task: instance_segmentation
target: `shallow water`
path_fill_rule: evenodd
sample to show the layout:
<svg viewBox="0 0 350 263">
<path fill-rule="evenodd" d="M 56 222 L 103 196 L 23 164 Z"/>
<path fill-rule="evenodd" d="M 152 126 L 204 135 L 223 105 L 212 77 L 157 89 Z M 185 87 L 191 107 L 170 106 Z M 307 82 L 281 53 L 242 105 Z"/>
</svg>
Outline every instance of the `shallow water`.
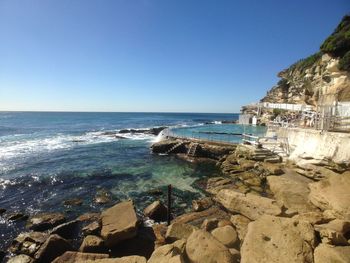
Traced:
<svg viewBox="0 0 350 263">
<path fill-rule="evenodd" d="M 151 154 L 149 148 L 156 136 L 148 134 L 122 134 L 128 139 L 119 139 L 103 133 L 107 131 L 116 131 L 127 128 L 148 128 L 162 126 L 190 127 L 191 131 L 197 127 L 210 129 L 214 126 L 220 130 L 220 125 L 204 125 L 204 123 L 226 120 L 235 120 L 239 116 L 232 114 L 191 114 L 159 113 L 68 113 L 0 112 L 0 208 L 4 208 L 11 212 L 22 212 L 29 215 L 44 211 L 64 211 L 69 219 L 88 211 L 98 211 L 118 201 L 132 198 L 135 202 L 137 209 L 141 210 L 154 199 L 165 199 L 167 195 L 153 196 L 148 191 L 160 188 L 164 193 L 167 185 L 172 183 L 174 190 L 175 214 L 189 207 L 192 199 L 200 197 L 202 193 L 196 183 L 199 179 L 218 174 L 215 167 L 191 164 L 177 159 L 171 156 L 159 156 Z M 5 220 L 6 212 L 0 219 L 0 249 L 4 249 L 23 227 L 23 223 L 18 222 L 11 223 Z M 101 189 L 110 192 L 112 200 L 109 204 L 99 205 L 94 202 L 95 193 Z M 82 198 L 83 204 L 77 207 L 68 207 L 63 205 L 63 201 L 72 198 Z M 240 129 L 233 125 L 224 125 L 221 129 Z"/>
</svg>

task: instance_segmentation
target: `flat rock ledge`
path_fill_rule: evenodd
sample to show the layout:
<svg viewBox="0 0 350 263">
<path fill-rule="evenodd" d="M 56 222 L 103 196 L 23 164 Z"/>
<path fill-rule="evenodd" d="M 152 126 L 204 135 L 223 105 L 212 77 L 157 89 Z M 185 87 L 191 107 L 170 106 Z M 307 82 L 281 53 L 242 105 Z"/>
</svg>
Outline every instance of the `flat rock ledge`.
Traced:
<svg viewBox="0 0 350 263">
<path fill-rule="evenodd" d="M 281 214 L 281 208 L 277 205 L 275 200 L 259 196 L 252 194 L 243 194 L 231 189 L 223 189 L 216 195 L 215 200 L 222 204 L 223 206 L 231 212 L 236 213 L 243 215 L 252 220 L 257 220 L 261 216 L 265 214 L 272 215 L 276 216 Z"/>
<path fill-rule="evenodd" d="M 312 225 L 303 221 L 298 221 L 293 219 L 265 215 L 248 225 L 248 230 L 241 248 L 241 263 L 275 263 L 279 262 L 300 263 L 313 263 L 313 250 L 315 246 L 315 234 Z"/>
<path fill-rule="evenodd" d="M 101 236 L 105 241 L 105 246 L 112 247 L 116 245 L 121 241 L 135 237 L 137 234 L 137 230 L 139 221 L 136 214 L 133 203 L 132 201 L 126 201 L 117 204 L 101 213 L 102 228 L 101 231 Z"/>
</svg>

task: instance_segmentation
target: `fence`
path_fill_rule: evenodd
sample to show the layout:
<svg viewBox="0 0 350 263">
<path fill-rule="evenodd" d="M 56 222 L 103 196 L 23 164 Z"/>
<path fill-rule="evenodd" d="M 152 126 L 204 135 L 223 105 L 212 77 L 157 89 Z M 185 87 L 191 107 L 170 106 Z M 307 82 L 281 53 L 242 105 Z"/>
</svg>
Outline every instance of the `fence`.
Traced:
<svg viewBox="0 0 350 263">
<path fill-rule="evenodd" d="M 259 103 L 258 106 L 266 108 L 275 109 L 280 109 L 294 111 L 309 111 L 313 109 L 313 107 L 312 105 L 296 104 L 278 103 L 274 103 L 264 102 L 263 103 Z"/>
</svg>

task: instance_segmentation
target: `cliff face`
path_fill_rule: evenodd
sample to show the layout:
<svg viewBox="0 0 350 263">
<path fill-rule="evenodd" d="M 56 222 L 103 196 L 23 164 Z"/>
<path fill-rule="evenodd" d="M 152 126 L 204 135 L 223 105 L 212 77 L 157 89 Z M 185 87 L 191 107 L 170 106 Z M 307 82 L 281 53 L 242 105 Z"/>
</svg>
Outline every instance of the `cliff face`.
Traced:
<svg viewBox="0 0 350 263">
<path fill-rule="evenodd" d="M 309 104 L 311 105 L 324 104 L 330 104 L 336 101 L 350 101 L 350 16 L 345 16 L 332 35 L 328 37 L 322 45 L 319 52 L 297 62 L 288 68 L 277 74 L 281 78 L 277 85 L 273 87 L 261 101 L 263 102 Z"/>
</svg>

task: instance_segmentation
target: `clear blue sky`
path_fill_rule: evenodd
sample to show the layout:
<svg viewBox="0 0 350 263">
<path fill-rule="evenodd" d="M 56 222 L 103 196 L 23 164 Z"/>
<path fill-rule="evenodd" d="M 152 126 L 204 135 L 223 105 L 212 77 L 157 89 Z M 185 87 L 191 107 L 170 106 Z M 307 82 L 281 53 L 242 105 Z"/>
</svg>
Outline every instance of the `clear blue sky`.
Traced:
<svg viewBox="0 0 350 263">
<path fill-rule="evenodd" d="M 250 0 L 246 1 L 220 0 L 73 0 L 0 0 L 0 110 L 53 110 L 76 111 L 165 111 L 188 112 L 238 112 L 241 105 L 259 100 L 278 80 L 276 74 L 297 60 L 318 51 L 320 44 L 334 29 L 345 14 L 350 11 L 350 0 Z"/>
</svg>

